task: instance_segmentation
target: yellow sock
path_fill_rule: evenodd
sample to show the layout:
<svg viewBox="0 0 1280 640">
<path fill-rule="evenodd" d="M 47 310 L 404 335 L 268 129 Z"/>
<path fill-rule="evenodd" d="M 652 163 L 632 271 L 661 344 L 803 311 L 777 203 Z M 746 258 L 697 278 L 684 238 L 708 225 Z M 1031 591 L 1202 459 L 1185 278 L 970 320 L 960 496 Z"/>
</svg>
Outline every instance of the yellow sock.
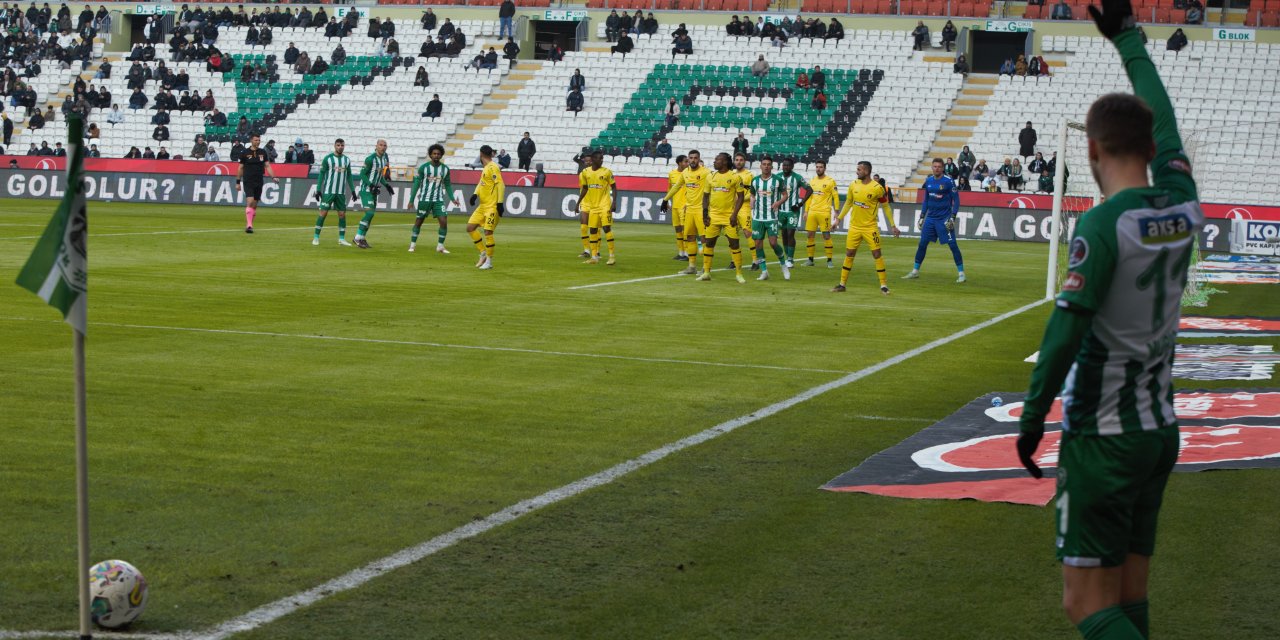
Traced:
<svg viewBox="0 0 1280 640">
<path fill-rule="evenodd" d="M 598 230 L 593 228 L 589 232 L 589 252 L 594 257 L 599 255 L 599 245 L 600 239 Z"/>
<path fill-rule="evenodd" d="M 589 235 L 588 229 L 588 225 L 584 224 L 580 224 L 580 232 L 583 249 L 585 252 L 590 250 L 588 237 Z"/>
<path fill-rule="evenodd" d="M 815 256 L 816 248 L 816 244 L 815 240 L 811 238 L 808 242 L 806 247 L 807 255 L 808 259 L 813 259 Z"/>
<path fill-rule="evenodd" d="M 614 233 L 611 230 L 606 233 L 606 241 L 607 245 L 610 255 L 613 255 L 615 247 Z"/>
<path fill-rule="evenodd" d="M 485 251 L 483 236 L 482 232 L 478 229 L 468 232 L 468 234 L 480 253 L 484 253 Z"/>
<path fill-rule="evenodd" d="M 698 252 L 698 247 L 696 241 L 686 240 L 685 243 L 688 250 L 687 256 L 689 267 L 696 269 L 697 264 L 696 263 Z"/>
<path fill-rule="evenodd" d="M 742 253 L 741 249 L 734 248 L 736 249 L 731 249 L 731 255 L 736 272 L 740 275 L 742 271 Z"/>
<path fill-rule="evenodd" d="M 493 235 L 487 235 L 484 237 L 485 251 L 489 257 L 493 257 L 495 250 L 496 244 Z"/>
<path fill-rule="evenodd" d="M 829 262 L 833 259 L 833 241 L 829 236 L 824 239 L 824 248 L 826 257 Z"/>
<path fill-rule="evenodd" d="M 708 247 L 704 247 L 703 252 L 704 271 L 709 273 L 712 269 L 714 250 Z"/>
<path fill-rule="evenodd" d="M 854 258 L 850 256 L 846 256 L 843 263 L 843 266 L 840 278 L 840 283 L 842 286 L 846 285 L 854 262 Z"/>
<path fill-rule="evenodd" d="M 875 258 L 875 265 L 879 282 L 881 286 L 887 286 L 887 276 L 885 263 L 883 257 Z"/>
<path fill-rule="evenodd" d="M 677 232 L 676 237 L 676 243 L 678 254 L 684 255 L 686 253 L 685 248 L 685 243 L 684 239 L 681 234 L 681 232 Z"/>
</svg>

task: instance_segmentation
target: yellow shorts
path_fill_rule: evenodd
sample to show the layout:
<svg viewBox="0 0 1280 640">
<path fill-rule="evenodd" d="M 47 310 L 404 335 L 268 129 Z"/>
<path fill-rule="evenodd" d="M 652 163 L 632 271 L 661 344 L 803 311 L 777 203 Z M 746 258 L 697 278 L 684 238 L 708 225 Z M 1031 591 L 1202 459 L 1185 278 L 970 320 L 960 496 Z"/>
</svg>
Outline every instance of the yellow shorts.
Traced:
<svg viewBox="0 0 1280 640">
<path fill-rule="evenodd" d="M 673 202 L 670 213 L 673 227 L 683 227 L 685 224 L 685 213 L 686 207 L 684 204 L 676 205 Z"/>
<path fill-rule="evenodd" d="M 851 228 L 848 233 L 846 241 L 846 249 L 851 250 L 857 250 L 864 240 L 867 242 L 869 251 L 877 251 L 881 249 L 881 242 L 878 228 Z"/>
<path fill-rule="evenodd" d="M 485 206 L 481 205 L 472 213 L 468 220 L 468 225 L 480 225 L 485 231 L 493 231 L 497 226 L 499 219 L 497 212 L 496 205 Z"/>
<path fill-rule="evenodd" d="M 722 233 L 732 239 L 738 239 L 741 235 L 735 219 L 736 214 L 728 214 L 714 213 L 710 215 L 710 225 L 706 226 L 703 236 L 708 239 L 720 237 Z"/>
<path fill-rule="evenodd" d="M 737 213 L 737 224 L 741 227 L 746 229 L 749 231 L 752 227 L 752 216 L 749 208 L 744 208 Z"/>
<path fill-rule="evenodd" d="M 686 237 L 695 236 L 700 236 L 704 234 L 705 228 L 702 210 L 690 207 L 686 207 L 684 213 L 683 227 Z"/>
<path fill-rule="evenodd" d="M 829 212 L 811 212 L 806 213 L 805 231 L 810 232 L 819 231 L 823 233 L 829 233 L 831 229 L 831 217 Z"/>
<path fill-rule="evenodd" d="M 588 226 L 591 228 L 600 228 L 606 226 L 612 226 L 613 219 L 610 207 L 606 206 L 600 207 L 591 207 L 587 209 L 588 217 Z"/>
</svg>

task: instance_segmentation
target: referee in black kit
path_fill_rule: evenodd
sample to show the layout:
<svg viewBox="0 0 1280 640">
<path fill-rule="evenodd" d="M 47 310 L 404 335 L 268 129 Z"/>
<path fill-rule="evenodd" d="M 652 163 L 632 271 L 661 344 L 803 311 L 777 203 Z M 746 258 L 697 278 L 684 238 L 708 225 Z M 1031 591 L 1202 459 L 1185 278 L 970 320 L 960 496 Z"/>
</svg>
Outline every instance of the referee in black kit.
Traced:
<svg viewBox="0 0 1280 640">
<path fill-rule="evenodd" d="M 245 193 L 246 205 L 245 213 L 246 221 L 245 233 L 253 234 L 253 225 L 257 207 L 263 190 L 264 174 L 269 174 L 274 182 L 279 183 L 279 179 L 275 175 L 272 169 L 268 154 L 265 149 L 260 148 L 260 135 L 255 134 L 250 137 L 250 147 L 246 149 L 241 157 L 237 173 L 237 186 Z"/>
</svg>

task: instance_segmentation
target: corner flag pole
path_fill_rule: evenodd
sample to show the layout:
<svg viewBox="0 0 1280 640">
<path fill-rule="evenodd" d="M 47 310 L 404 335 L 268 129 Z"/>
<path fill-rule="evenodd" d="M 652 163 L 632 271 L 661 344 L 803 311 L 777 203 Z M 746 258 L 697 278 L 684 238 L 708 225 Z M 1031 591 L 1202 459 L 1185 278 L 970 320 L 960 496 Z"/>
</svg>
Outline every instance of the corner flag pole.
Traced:
<svg viewBox="0 0 1280 640">
<path fill-rule="evenodd" d="M 79 633 L 82 640 L 91 639 L 91 623 L 89 589 L 89 554 L 87 444 L 84 340 L 87 322 L 87 217 L 84 194 L 83 173 L 83 117 L 72 113 L 68 118 L 68 147 L 70 151 L 65 177 L 65 195 L 17 279 L 17 284 L 27 289 L 61 312 L 65 321 L 73 327 L 73 345 L 75 397 L 75 424 L 78 555 L 77 562 L 79 597 Z"/>
</svg>

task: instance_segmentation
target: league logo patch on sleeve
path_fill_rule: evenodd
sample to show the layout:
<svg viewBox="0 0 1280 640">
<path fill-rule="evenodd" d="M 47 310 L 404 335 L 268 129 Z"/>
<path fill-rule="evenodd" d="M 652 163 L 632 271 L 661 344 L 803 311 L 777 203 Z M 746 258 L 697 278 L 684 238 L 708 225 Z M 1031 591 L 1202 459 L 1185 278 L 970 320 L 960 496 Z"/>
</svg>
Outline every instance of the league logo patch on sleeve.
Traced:
<svg viewBox="0 0 1280 640">
<path fill-rule="evenodd" d="M 1068 269 L 1073 269 L 1082 264 L 1087 260 L 1089 253 L 1089 246 L 1087 240 L 1082 237 L 1077 237 L 1072 240 L 1069 248 L 1068 265 Z"/>
<path fill-rule="evenodd" d="M 1078 272 L 1070 272 L 1064 282 L 1062 288 L 1063 292 L 1079 291 L 1083 289 L 1086 282 L 1086 278 Z"/>
<path fill-rule="evenodd" d="M 1184 173 L 1190 175 L 1192 174 L 1192 168 L 1190 164 L 1187 160 L 1180 158 L 1175 158 L 1168 163 L 1168 167 L 1170 168 Z"/>
</svg>

